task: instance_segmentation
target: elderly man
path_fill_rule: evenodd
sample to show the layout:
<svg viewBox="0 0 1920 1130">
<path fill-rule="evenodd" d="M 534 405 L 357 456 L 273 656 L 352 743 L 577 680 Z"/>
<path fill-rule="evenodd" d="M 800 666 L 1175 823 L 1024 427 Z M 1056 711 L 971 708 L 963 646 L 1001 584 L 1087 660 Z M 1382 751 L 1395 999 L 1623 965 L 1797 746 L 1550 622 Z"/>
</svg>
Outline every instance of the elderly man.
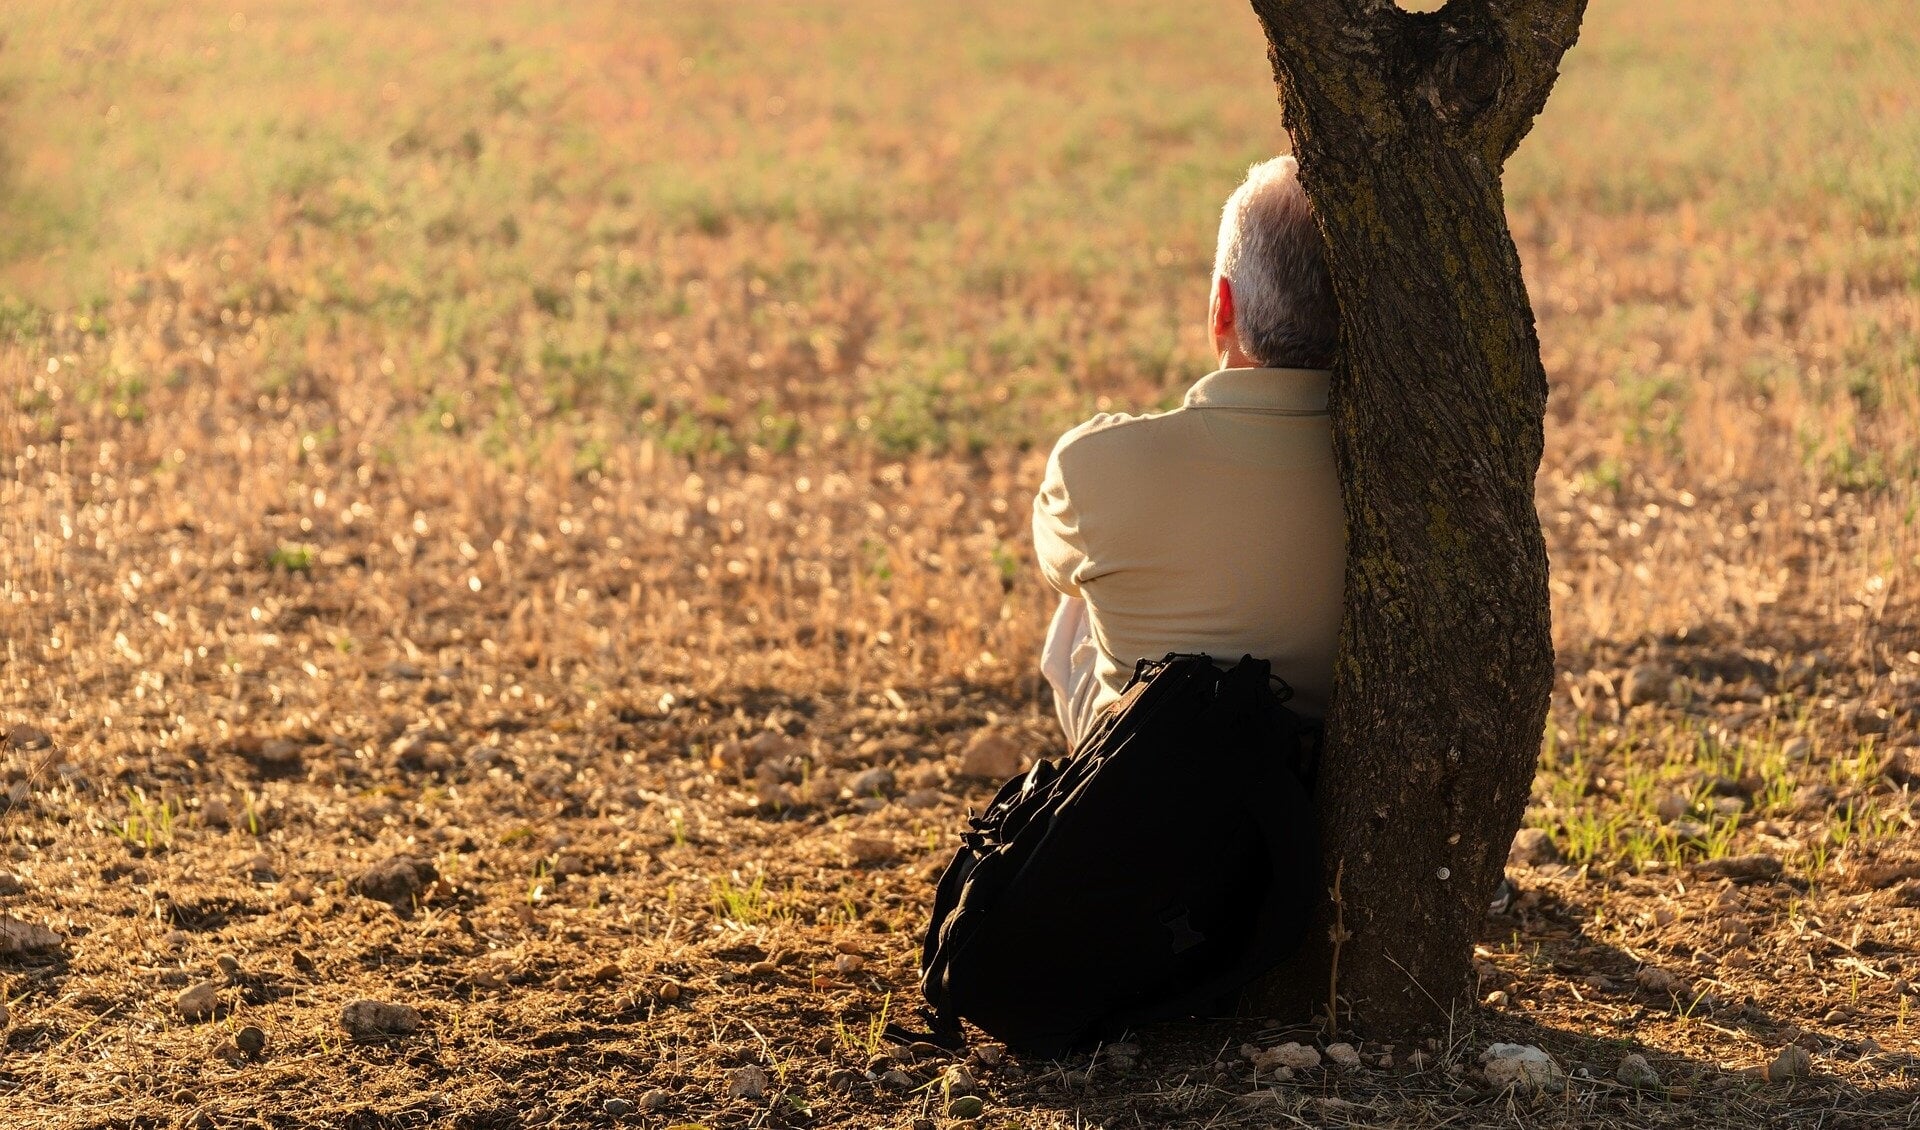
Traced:
<svg viewBox="0 0 1920 1130">
<path fill-rule="evenodd" d="M 1344 522 L 1327 411 L 1328 379 L 1337 340 L 1337 310 L 1315 225 L 1290 155 L 1255 165 L 1224 207 L 1213 277 L 1208 328 L 1220 368 L 1190 387 L 1180 408 L 1152 415 L 1100 414 L 1063 435 L 1051 454 L 1032 517 L 1037 556 L 1046 579 L 1062 596 L 1043 649 L 1042 664 L 1070 747 L 1077 747 L 1101 709 L 1119 697 L 1139 659 L 1202 652 L 1229 663 L 1247 654 L 1264 659 L 1295 689 L 1294 709 L 1323 715 L 1331 693 L 1343 590 Z"/>
</svg>

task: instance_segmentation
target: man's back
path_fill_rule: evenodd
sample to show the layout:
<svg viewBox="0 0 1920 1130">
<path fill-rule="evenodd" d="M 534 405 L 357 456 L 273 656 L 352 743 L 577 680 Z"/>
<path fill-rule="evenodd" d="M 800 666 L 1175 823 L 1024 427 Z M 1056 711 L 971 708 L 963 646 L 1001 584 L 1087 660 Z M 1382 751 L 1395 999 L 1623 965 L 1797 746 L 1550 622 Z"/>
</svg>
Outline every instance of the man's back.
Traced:
<svg viewBox="0 0 1920 1130">
<path fill-rule="evenodd" d="M 1344 566 L 1344 522 L 1326 409 L 1327 372 L 1295 369 L 1226 369 L 1197 382 L 1181 409 L 1148 416 L 1098 416 L 1066 434 L 1054 450 L 1034 511 L 1035 542 L 1043 573 L 1056 590 L 1085 598 L 1094 642 L 1098 645 L 1096 710 L 1118 696 L 1138 659 L 1200 651 L 1230 662 L 1247 653 L 1266 660 L 1298 692 L 1295 704 L 1303 713 L 1323 714 L 1331 692 L 1340 619 Z"/>
</svg>

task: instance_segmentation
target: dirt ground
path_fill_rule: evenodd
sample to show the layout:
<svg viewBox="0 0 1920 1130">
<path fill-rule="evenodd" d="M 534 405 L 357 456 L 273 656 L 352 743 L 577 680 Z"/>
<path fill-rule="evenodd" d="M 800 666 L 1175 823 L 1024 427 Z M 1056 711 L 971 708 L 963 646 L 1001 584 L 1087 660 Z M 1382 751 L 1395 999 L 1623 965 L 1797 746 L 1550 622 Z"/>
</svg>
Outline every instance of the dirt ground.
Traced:
<svg viewBox="0 0 1920 1130">
<path fill-rule="evenodd" d="M 1551 552 L 1558 681 L 1508 908 L 1490 918 L 1476 963 L 1481 1001 L 1429 1044 L 1329 1049 L 1326 1032 L 1255 1017 L 1159 1027 L 1064 1062 L 889 1044 L 888 1023 L 916 1026 L 918 934 L 956 833 L 1016 762 L 1063 752 L 1034 662 L 1052 599 L 1032 566 L 1027 511 L 1052 436 L 1094 411 L 1163 407 L 1208 368 L 1201 317 L 1219 202 L 1250 161 L 1284 144 L 1251 11 L 1145 3 L 918 5 L 417 3 L 147 0 L 0 14 L 0 1127 L 771 1127 L 1898 1127 L 1919 1125 L 1920 889 L 1920 243 L 1911 13 L 1879 0 L 1595 4 L 1547 113 L 1507 171 L 1508 202 L 1553 386 L 1537 498 Z M 1481 1061 L 1496 1041 L 1542 1047 L 1563 1075 L 1539 1095 L 1502 1088 Z"/>
<path fill-rule="evenodd" d="M 151 630 L 105 643 L 133 654 L 87 676 L 42 666 L 57 718 L 13 716 L 4 753 L 8 869 L 0 912 L 62 935 L 49 949 L 0 957 L 10 1017 L 0 1075 L 13 1125 L 82 1126 L 943 1125 L 963 1092 L 984 1100 L 986 1125 L 1832 1125 L 1906 1125 L 1918 1117 L 1911 1023 L 1920 861 L 1910 842 L 1912 765 L 1896 748 L 1915 722 L 1914 658 L 1888 672 L 1783 600 L 1755 632 L 1655 638 L 1567 657 L 1534 817 L 1550 845 L 1514 869 L 1520 898 L 1490 921 L 1478 967 L 1489 1002 L 1428 1048 L 1362 1046 L 1359 1066 L 1312 1069 L 1281 1085 L 1257 1074 L 1240 1049 L 1316 1037 L 1253 1020 L 1169 1027 L 1065 1063 L 897 1048 L 879 1036 L 886 1021 L 917 1024 L 916 951 L 931 890 L 967 808 L 982 806 L 996 782 L 961 773 L 968 744 L 990 733 L 1021 757 L 1061 753 L 1044 694 L 1025 664 L 978 654 L 972 676 L 886 679 L 890 656 L 940 626 L 782 615 L 777 639 L 719 608 L 770 586 L 724 565 L 703 585 L 696 527 L 725 542 L 733 512 L 821 526 L 884 521 L 931 541 L 1005 520 L 999 497 L 1035 471 L 1033 455 L 1005 469 L 984 461 L 860 467 L 808 490 L 745 474 L 704 483 L 659 468 L 555 485 L 469 474 L 373 475 L 363 488 L 377 514 L 403 489 L 429 518 L 331 536 L 335 556 L 299 570 L 236 549 L 230 516 L 183 517 L 165 487 L 150 488 L 110 553 L 75 557 L 69 586 L 115 586 Z M 1677 803 L 1701 825 L 1672 848 L 1585 841 L 1554 807 L 1570 788 L 1584 813 Z M 1476 1059 L 1494 1039 L 1546 1047 L 1572 1074 L 1560 1092 L 1527 1099 L 1490 1087 Z M 419 1010 L 413 1033 L 349 1036 L 342 1007 L 361 998 Z M 705 592 L 712 630 L 669 639 L 647 621 L 674 592 Z M 988 568 L 963 569 L 976 598 L 1037 622 L 1041 611 Z M 1774 1083 L 1753 1075 L 1792 1045 L 1810 1051 L 1812 1075 Z M 1626 1051 L 1642 1050 L 1661 1082 L 1636 1091 L 1614 1077 Z M 1861 814 L 1852 837 L 1813 858 L 1841 810 Z M 1779 757 L 1714 769 L 1747 736 Z M 261 545 L 301 526 L 293 509 L 262 517 Z M 539 529 L 515 510 L 531 497 L 569 517 Z M 853 680 L 830 669 L 845 649 L 866 653 Z"/>
</svg>

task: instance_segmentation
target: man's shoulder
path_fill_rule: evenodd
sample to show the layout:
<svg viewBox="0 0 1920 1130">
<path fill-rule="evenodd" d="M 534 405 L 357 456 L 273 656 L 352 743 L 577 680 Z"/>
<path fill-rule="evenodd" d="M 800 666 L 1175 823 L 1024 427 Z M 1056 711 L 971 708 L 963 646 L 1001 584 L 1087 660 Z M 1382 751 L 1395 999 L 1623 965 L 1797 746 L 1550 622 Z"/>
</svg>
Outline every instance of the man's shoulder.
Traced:
<svg viewBox="0 0 1920 1130">
<path fill-rule="evenodd" d="M 1186 411 L 1183 407 L 1165 411 L 1139 414 L 1119 413 L 1099 413 L 1064 433 L 1056 443 L 1051 458 L 1064 466 L 1068 462 L 1078 463 L 1132 451 L 1152 441 L 1172 428 L 1178 427 Z"/>
</svg>

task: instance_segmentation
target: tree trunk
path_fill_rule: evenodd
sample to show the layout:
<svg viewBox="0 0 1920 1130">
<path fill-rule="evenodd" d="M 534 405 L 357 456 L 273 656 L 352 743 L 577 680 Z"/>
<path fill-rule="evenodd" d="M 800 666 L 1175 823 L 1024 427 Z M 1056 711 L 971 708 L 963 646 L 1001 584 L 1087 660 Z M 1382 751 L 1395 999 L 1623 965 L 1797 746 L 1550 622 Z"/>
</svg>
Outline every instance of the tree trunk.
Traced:
<svg viewBox="0 0 1920 1130">
<path fill-rule="evenodd" d="M 1576 36 L 1586 0 L 1454 0 L 1438 13 L 1410 14 L 1382 0 L 1252 0 L 1267 34 L 1286 124 L 1322 231 L 1343 325 L 1330 406 L 1348 530 L 1345 619 L 1319 794 L 1328 889 L 1338 886 L 1305 955 L 1258 986 L 1249 1003 L 1264 1012 L 1335 1011 L 1335 1024 L 1393 1037 L 1434 1030 L 1471 999 L 1471 950 L 1529 796 L 1553 680 L 1547 555 L 1533 500 L 1548 392 L 1528 297 L 1505 216 L 1499 173 L 1547 98 L 1561 56 Z"/>
</svg>

